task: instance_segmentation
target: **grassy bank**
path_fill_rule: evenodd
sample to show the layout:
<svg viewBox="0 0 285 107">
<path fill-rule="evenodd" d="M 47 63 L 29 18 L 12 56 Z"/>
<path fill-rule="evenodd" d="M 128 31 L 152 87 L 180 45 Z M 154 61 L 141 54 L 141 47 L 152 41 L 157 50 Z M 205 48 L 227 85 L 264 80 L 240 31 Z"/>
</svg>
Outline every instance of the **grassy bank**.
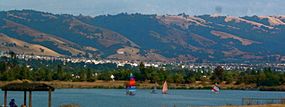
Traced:
<svg viewBox="0 0 285 107">
<path fill-rule="evenodd" d="M 95 82 L 76 82 L 56 81 L 37 81 L 40 83 L 44 83 L 52 86 L 56 88 L 105 88 L 122 89 L 126 86 L 124 85 L 129 81 L 105 81 L 99 80 Z M 272 87 L 256 87 L 256 85 L 254 84 L 241 84 L 237 85 L 233 83 L 231 84 L 227 84 L 221 83 L 220 86 L 222 90 L 252 90 L 271 91 L 285 91 L 285 85 Z M 210 88 L 214 85 L 210 83 L 197 81 L 197 82 L 189 84 L 182 84 L 168 83 L 169 88 L 172 89 L 212 89 Z M 155 84 L 148 82 L 137 82 L 137 88 L 142 89 L 149 89 L 153 88 Z M 2 86 L 9 83 L 16 82 L 23 82 L 21 81 L 2 82 L 4 81 L 0 82 L 0 86 Z M 158 88 L 160 88 L 163 86 L 160 84 L 158 84 Z"/>
</svg>

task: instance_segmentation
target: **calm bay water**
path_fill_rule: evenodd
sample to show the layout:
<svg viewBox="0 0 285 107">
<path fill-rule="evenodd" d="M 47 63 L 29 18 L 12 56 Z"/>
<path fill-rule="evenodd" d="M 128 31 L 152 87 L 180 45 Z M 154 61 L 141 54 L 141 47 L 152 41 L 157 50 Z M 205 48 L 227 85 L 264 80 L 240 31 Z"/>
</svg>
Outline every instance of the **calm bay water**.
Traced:
<svg viewBox="0 0 285 107">
<path fill-rule="evenodd" d="M 285 92 L 256 91 L 227 90 L 222 90 L 219 94 L 215 94 L 208 90 L 170 90 L 168 95 L 163 95 L 158 91 L 159 94 L 150 94 L 151 90 L 137 90 L 135 96 L 125 96 L 125 89 L 56 89 L 52 96 L 53 107 L 58 107 L 63 104 L 69 104 L 71 103 L 78 104 L 82 107 L 173 107 L 174 105 L 177 107 L 200 106 L 207 105 L 211 106 L 218 105 L 224 105 L 229 104 L 240 105 L 242 102 L 242 98 L 246 97 L 255 98 L 285 98 Z M 47 92 L 33 92 L 33 107 L 46 107 L 47 103 L 48 96 Z M 22 104 L 23 100 L 23 92 L 8 92 L 8 102 L 11 98 L 15 98 L 18 105 Z M 1 99 L 0 104 L 3 104 L 3 92 L 0 92 L 2 96 L 0 98 Z"/>
</svg>

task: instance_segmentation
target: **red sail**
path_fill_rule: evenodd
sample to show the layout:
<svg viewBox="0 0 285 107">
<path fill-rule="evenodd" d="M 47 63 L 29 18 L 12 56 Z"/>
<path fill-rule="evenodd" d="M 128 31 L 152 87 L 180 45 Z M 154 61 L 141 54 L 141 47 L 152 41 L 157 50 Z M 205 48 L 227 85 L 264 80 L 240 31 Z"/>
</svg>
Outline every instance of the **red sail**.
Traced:
<svg viewBox="0 0 285 107">
<path fill-rule="evenodd" d="M 136 83 L 134 79 L 131 79 L 129 82 L 129 86 L 135 86 Z"/>
</svg>

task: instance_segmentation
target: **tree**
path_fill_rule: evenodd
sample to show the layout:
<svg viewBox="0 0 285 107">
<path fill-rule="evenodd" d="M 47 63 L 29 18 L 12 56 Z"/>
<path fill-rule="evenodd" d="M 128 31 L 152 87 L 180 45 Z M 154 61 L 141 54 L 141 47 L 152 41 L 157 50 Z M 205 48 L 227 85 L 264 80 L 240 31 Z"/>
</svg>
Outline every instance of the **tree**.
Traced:
<svg viewBox="0 0 285 107">
<path fill-rule="evenodd" d="M 14 65 L 7 73 L 8 73 L 8 81 L 16 80 L 17 79 L 21 79 L 22 77 L 22 75 L 20 75 L 20 70 L 21 70 L 19 66 L 18 65 Z"/>
<path fill-rule="evenodd" d="M 267 72 L 265 70 L 265 73 L 267 77 L 266 84 L 263 85 L 268 86 L 275 86 L 280 85 L 280 78 L 278 73 L 276 72 L 271 71 Z"/>
<path fill-rule="evenodd" d="M 111 80 L 110 75 L 111 77 L 111 72 L 105 72 L 103 73 L 103 72 L 98 75 L 98 79 L 101 80 L 110 81 Z"/>
<path fill-rule="evenodd" d="M 159 82 L 162 82 L 166 80 L 167 75 L 168 71 L 165 71 L 165 70 L 161 68 L 160 70 L 159 68 L 158 74 L 159 78 Z"/>
<path fill-rule="evenodd" d="M 259 72 L 257 76 L 257 84 L 256 82 L 257 86 L 261 86 L 264 85 L 264 81 L 265 83 L 267 78 L 265 73 L 263 72 Z"/>
<path fill-rule="evenodd" d="M 34 76 L 33 80 L 36 81 L 44 81 L 46 76 L 46 75 L 45 71 L 46 72 L 45 68 L 39 68 L 38 70 L 34 72 Z"/>
<path fill-rule="evenodd" d="M 157 71 L 153 71 L 152 73 L 151 71 L 151 78 L 150 79 L 152 83 L 154 83 L 160 81 L 159 73 Z"/>
<path fill-rule="evenodd" d="M 94 76 L 91 70 L 91 69 L 88 68 L 87 71 L 86 76 L 87 74 L 87 80 L 88 82 L 92 82 L 96 81 L 95 74 Z"/>
<path fill-rule="evenodd" d="M 53 73 L 49 70 L 48 70 L 44 73 L 46 73 L 46 76 L 45 80 L 47 81 L 51 81 L 52 79 Z"/>
<path fill-rule="evenodd" d="M 179 73 L 175 73 L 174 77 L 173 78 L 175 83 L 184 83 L 185 81 L 183 75 L 184 74 Z"/>
<path fill-rule="evenodd" d="M 0 62 L 0 73 L 3 73 L 7 71 L 8 65 L 7 67 L 7 62 Z"/>
<path fill-rule="evenodd" d="M 143 62 L 142 61 L 139 65 L 139 70 L 141 74 L 142 77 L 141 80 L 144 81 L 146 80 L 146 74 L 145 67 Z"/>
<path fill-rule="evenodd" d="M 16 53 L 12 51 L 10 51 L 9 54 L 11 59 L 16 59 Z"/>
<path fill-rule="evenodd" d="M 53 77 L 54 80 L 65 80 L 66 78 L 65 77 L 65 73 L 62 66 L 60 65 L 58 65 L 57 68 L 57 70 Z"/>
<path fill-rule="evenodd" d="M 17 79 L 22 79 L 20 80 L 25 79 L 32 79 L 30 77 L 31 75 L 29 71 L 29 68 L 25 67 L 27 66 L 22 66 L 24 67 L 21 67 L 20 73 L 20 77 Z"/>
<path fill-rule="evenodd" d="M 217 66 L 214 70 L 213 74 L 212 79 L 213 80 L 216 82 L 220 82 L 224 80 L 224 70 L 221 66 Z"/>
<path fill-rule="evenodd" d="M 82 81 L 86 81 L 87 79 L 87 74 L 85 70 L 80 70 L 79 74 L 80 78 L 79 80 Z"/>
<path fill-rule="evenodd" d="M 280 78 L 281 80 L 281 84 L 285 84 L 285 73 L 284 73 L 280 75 L 281 77 Z"/>
<path fill-rule="evenodd" d="M 166 80 L 171 83 L 175 82 L 174 81 L 174 75 L 173 75 L 169 73 L 168 73 L 166 77 Z"/>
<path fill-rule="evenodd" d="M 227 83 L 233 83 L 231 82 L 235 81 L 235 77 L 233 72 L 229 71 L 228 71 L 224 73 L 224 79 L 226 82 Z"/>
<path fill-rule="evenodd" d="M 16 53 L 12 51 L 9 52 L 9 53 L 12 64 L 15 65 L 17 64 L 17 60 Z"/>
</svg>

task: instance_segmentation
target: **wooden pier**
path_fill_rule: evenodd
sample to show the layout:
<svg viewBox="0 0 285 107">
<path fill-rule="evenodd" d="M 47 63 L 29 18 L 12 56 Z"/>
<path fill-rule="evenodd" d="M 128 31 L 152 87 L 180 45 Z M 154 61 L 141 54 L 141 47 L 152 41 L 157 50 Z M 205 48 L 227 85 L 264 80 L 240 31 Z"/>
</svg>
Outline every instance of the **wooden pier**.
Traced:
<svg viewBox="0 0 285 107">
<path fill-rule="evenodd" d="M 285 104 L 285 98 L 243 98 L 242 101 L 242 105 L 253 105 L 268 104 Z"/>
<path fill-rule="evenodd" d="M 27 106 L 27 91 L 29 94 L 29 106 L 27 107 L 32 107 L 32 92 L 35 91 L 48 91 L 48 107 L 51 107 L 51 92 L 55 90 L 54 88 L 48 85 L 41 83 L 32 83 L 24 82 L 22 83 L 11 83 L 6 85 L 2 87 L 2 91 L 4 91 L 4 107 L 8 107 L 7 104 L 8 104 L 7 101 L 8 91 L 23 91 L 24 96 L 24 100 L 23 105 Z"/>
</svg>

